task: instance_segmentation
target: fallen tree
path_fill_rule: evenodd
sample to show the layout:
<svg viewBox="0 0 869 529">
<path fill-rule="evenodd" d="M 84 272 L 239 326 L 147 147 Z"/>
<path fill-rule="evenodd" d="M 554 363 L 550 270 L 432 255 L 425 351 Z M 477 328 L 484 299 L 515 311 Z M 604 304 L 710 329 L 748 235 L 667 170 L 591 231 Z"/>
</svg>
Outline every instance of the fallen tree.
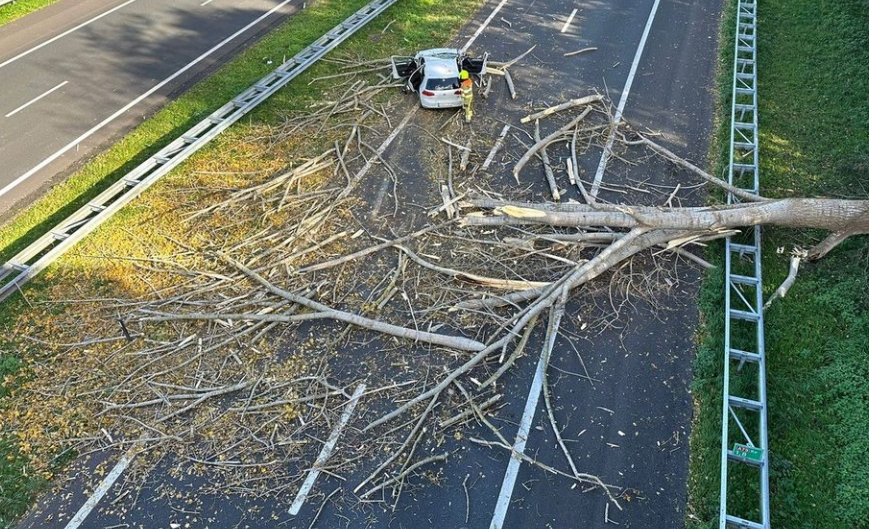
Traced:
<svg viewBox="0 0 869 529">
<path fill-rule="evenodd" d="M 769 198 L 739 190 L 624 125 L 615 126 L 600 96 L 583 97 L 530 114 L 528 120 L 561 121 L 543 135 L 537 121 L 531 143 L 510 141 L 508 126 L 481 151 L 473 148 L 475 137 L 452 144 L 433 135 L 434 150 L 446 156 L 433 162 L 432 173 L 447 175 L 424 220 L 443 214 L 457 216 L 410 226 L 395 221 L 395 234 L 354 214 L 365 173 L 376 163 L 398 187 L 395 169 L 361 135 L 371 133 L 364 120 L 386 114 L 367 103 L 386 85 L 384 80 L 360 97 L 357 81 L 338 102 L 290 120 L 262 140 L 273 145 L 300 131 L 320 131 L 333 116 L 358 115 L 343 124 L 344 140 L 279 175 L 212 195 L 204 208 L 192 199 L 184 217 L 197 247 L 178 244 L 173 255 L 153 253 L 136 258 L 136 271 L 150 289 L 140 299 L 106 300 L 100 308 L 110 337 L 62 344 L 61 350 L 90 351 L 70 357 L 84 361 L 72 377 L 46 368 L 28 389 L 52 402 L 74 402 L 90 422 L 75 438 L 105 447 L 138 444 L 181 454 L 198 468 L 217 468 L 231 475 L 229 488 L 247 494 L 256 478 L 256 493 L 278 495 L 297 482 L 292 468 L 314 460 L 302 449 L 335 419 L 356 380 L 336 381 L 326 364 L 355 337 L 376 344 L 377 355 L 424 350 L 439 364 L 414 373 L 361 370 L 350 377 L 373 377 L 361 406 L 380 396 L 378 411 L 395 402 L 401 403 L 358 429 L 388 439 L 389 455 L 369 476 L 350 487 L 362 499 L 391 488 L 395 505 L 406 479 L 419 468 L 446 460 L 446 454 L 413 460 L 417 448 L 437 432 L 476 420 L 493 439 L 473 439 L 482 446 L 513 450 L 508 438 L 488 419 L 503 396 L 498 386 L 522 354 L 532 351 L 548 362 L 560 353 L 553 347 L 572 300 L 592 293 L 597 278 L 616 279 L 625 266 L 654 267 L 658 259 L 688 257 L 689 264 L 711 266 L 692 250 L 755 225 L 824 229 L 830 233 L 808 253 L 820 259 L 848 237 L 869 233 L 869 201 L 820 198 Z M 608 134 L 616 135 L 617 159 L 661 159 L 684 173 L 684 185 L 608 183 L 602 187 L 617 197 L 639 192 L 645 203 L 617 203 L 590 194 L 579 170 L 579 156 L 606 144 Z M 547 385 L 543 399 L 568 471 L 542 465 L 523 455 L 523 461 L 604 492 L 611 504 L 619 508 L 619 488 L 579 469 L 559 431 Z M 524 191 L 495 186 L 480 176 L 498 165 L 522 183 L 533 174 L 556 201 L 532 200 Z M 683 192 L 709 185 L 734 194 L 739 203 L 690 207 L 671 206 Z M 360 450 L 329 468 L 333 473 L 357 458 L 381 456 L 362 441 Z M 560 202 L 565 175 L 581 201 Z M 311 365 L 283 365 L 285 354 L 302 356 Z M 431 412 L 440 405 L 455 407 L 440 421 Z M 779 297 L 796 281 L 797 265 L 793 269 Z M 405 414 L 416 414 L 408 423 L 386 425 Z M 462 151 L 459 168 L 453 168 L 453 148 Z M 125 334 L 116 338 L 118 320 Z M 497 154 L 507 162 L 492 164 Z M 454 139 L 465 130 L 450 130 Z"/>
<path fill-rule="evenodd" d="M 719 230 L 766 225 L 794 228 L 812 228 L 828 230 L 832 233 L 812 249 L 809 254 L 814 259 L 822 257 L 850 236 L 869 233 L 869 200 L 851 200 L 812 198 L 791 198 L 727 205 L 689 208 L 674 208 L 609 204 L 549 204 L 521 203 L 479 198 L 470 202 L 474 206 L 490 210 L 490 215 L 476 214 L 466 215 L 463 220 L 464 225 L 489 226 L 528 225 L 546 225 L 556 227 L 587 228 L 614 228 L 656 230 L 686 230 L 701 235 Z"/>
</svg>

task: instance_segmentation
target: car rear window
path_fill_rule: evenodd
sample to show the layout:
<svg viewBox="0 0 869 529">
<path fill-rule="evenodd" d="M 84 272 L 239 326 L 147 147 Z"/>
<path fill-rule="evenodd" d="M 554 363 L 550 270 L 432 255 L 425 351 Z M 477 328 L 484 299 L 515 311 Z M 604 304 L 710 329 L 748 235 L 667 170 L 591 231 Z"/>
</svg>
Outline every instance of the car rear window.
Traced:
<svg viewBox="0 0 869 529">
<path fill-rule="evenodd" d="M 455 76 L 454 78 L 445 78 L 441 79 L 433 78 L 428 79 L 425 89 L 433 91 L 440 90 L 455 90 L 460 88 L 460 80 Z"/>
</svg>

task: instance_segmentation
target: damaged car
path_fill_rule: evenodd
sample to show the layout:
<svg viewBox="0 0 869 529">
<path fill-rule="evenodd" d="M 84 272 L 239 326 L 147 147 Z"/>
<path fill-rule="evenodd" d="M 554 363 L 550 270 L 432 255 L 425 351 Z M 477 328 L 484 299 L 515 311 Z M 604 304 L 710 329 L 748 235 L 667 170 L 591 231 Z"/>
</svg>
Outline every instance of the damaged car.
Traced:
<svg viewBox="0 0 869 529">
<path fill-rule="evenodd" d="M 415 56 L 392 56 L 392 74 L 394 79 L 407 81 L 403 89 L 406 93 L 412 92 L 418 94 L 421 107 L 432 109 L 462 107 L 460 84 L 460 70 L 467 70 L 471 76 L 481 80 L 486 71 L 488 53 L 479 58 L 470 57 L 460 50 L 448 48 L 438 48 L 418 52 Z"/>
</svg>

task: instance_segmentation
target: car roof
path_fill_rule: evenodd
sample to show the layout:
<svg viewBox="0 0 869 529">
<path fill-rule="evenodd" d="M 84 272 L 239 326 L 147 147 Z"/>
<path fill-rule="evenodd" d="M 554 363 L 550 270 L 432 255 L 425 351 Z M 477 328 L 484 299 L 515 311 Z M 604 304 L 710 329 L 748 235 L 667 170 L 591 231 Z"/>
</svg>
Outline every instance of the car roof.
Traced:
<svg viewBox="0 0 869 529">
<path fill-rule="evenodd" d="M 425 72 L 427 77 L 445 78 L 458 77 L 459 73 L 458 66 L 456 60 L 431 59 L 427 59 L 425 65 Z"/>
<path fill-rule="evenodd" d="M 418 52 L 417 57 L 425 60 L 425 72 L 428 77 L 443 78 L 458 77 L 459 72 L 457 60 L 459 54 L 459 50 L 450 48 L 436 48 Z"/>
</svg>

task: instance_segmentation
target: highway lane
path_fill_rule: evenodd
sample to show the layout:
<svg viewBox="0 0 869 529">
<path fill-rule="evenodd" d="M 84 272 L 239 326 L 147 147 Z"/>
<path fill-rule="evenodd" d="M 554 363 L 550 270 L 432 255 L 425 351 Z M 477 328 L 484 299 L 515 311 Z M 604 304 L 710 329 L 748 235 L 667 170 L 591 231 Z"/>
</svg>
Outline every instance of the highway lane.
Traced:
<svg viewBox="0 0 869 529">
<path fill-rule="evenodd" d="M 680 286 L 658 300 L 674 308 L 663 312 L 641 303 L 623 313 L 622 325 L 593 335 L 583 334 L 575 305 L 569 309 L 562 338 L 557 341 L 550 381 L 558 422 L 581 471 L 596 474 L 609 483 L 627 487 L 622 512 L 610 507 L 609 518 L 624 527 L 682 527 L 685 518 L 687 461 L 692 405 L 689 391 L 696 310 L 692 302 L 697 272 L 685 271 Z M 470 428 L 461 442 L 447 435 L 439 449 L 453 454 L 438 473 L 437 483 L 415 483 L 394 512 L 376 505 L 358 505 L 349 492 L 379 461 L 343 475 L 344 481 L 322 475 L 314 490 L 318 495 L 296 518 L 286 514 L 289 500 L 199 494 L 203 478 L 179 476 L 180 463 L 166 459 L 145 481 L 136 505 L 113 502 L 134 484 L 121 479 L 81 527 L 160 526 L 206 518 L 210 527 L 308 527 L 326 494 L 341 486 L 345 491 L 322 509 L 315 527 L 445 527 L 449 528 L 608 527 L 605 497 L 597 491 L 581 494 L 568 481 L 523 463 L 508 498 L 502 526 L 493 525 L 508 460 L 504 452 L 469 444 L 467 437 L 491 438 L 486 428 Z M 506 121 L 515 125 L 530 109 L 551 105 L 596 89 L 619 101 L 656 1 L 616 0 L 608 3 L 561 0 L 512 0 L 488 3 L 453 44 L 461 46 L 497 4 L 504 4 L 491 26 L 476 39 L 471 51 L 490 51 L 497 59 L 514 57 L 536 43 L 536 51 L 512 71 L 521 97 L 513 102 L 499 81 L 488 101 L 478 101 L 473 129 L 485 137 L 494 137 Z M 626 119 L 664 133 L 662 140 L 680 153 L 700 162 L 706 153 L 712 122 L 712 96 L 720 6 L 697 0 L 661 0 L 624 107 Z M 384 155 L 400 176 L 398 221 L 375 213 L 370 229 L 387 226 L 400 234 L 426 220 L 425 213 L 403 204 L 430 203 L 437 194 L 420 154 L 434 146 L 417 128 L 439 131 L 448 114 L 420 110 Z M 529 344 L 530 353 L 504 381 L 505 406 L 492 420 L 511 441 L 524 409 L 540 346 L 539 334 Z M 67 515 L 83 503 L 96 480 L 89 461 L 56 502 L 49 498 L 21 527 L 41 527 L 52 516 Z M 541 399 L 533 418 L 526 453 L 543 463 L 567 470 L 548 424 Z M 625 199 L 608 191 L 607 184 L 654 177 L 657 183 L 686 180 L 686 176 L 654 164 L 632 169 L 613 163 L 604 174 L 601 197 Z M 359 366 L 379 361 L 383 345 L 376 341 L 363 348 L 343 349 L 331 371 L 346 374 L 342 384 L 359 379 Z M 391 180 L 374 168 L 363 186 L 372 196 L 387 188 L 382 210 L 391 212 Z M 522 179 L 538 198 L 547 197 L 542 175 L 529 169 Z M 600 155 L 599 149 L 581 160 L 584 179 L 594 178 Z M 562 54 L 591 45 L 599 51 L 568 61 Z M 583 373 L 574 345 L 595 383 L 564 373 Z M 504 185 L 513 185 L 508 164 L 501 172 Z M 356 427 L 378 415 L 374 409 Z M 385 357 L 382 368 L 387 371 L 392 357 Z M 304 335 L 321 326 L 298 330 Z M 189 517 L 181 508 L 191 504 Z M 504 149 L 521 150 L 515 143 Z"/>
<path fill-rule="evenodd" d="M 607 527 L 606 518 L 627 527 L 683 527 L 686 515 L 688 448 L 692 410 L 690 386 L 697 312 L 693 302 L 700 273 L 682 262 L 675 276 L 680 280 L 677 287 L 660 293 L 651 303 L 635 297 L 633 306 L 624 307 L 615 326 L 590 335 L 583 332 L 577 319 L 564 322 L 564 333 L 556 343 L 555 362 L 550 381 L 556 418 L 580 470 L 600 476 L 605 482 L 626 486 L 622 512 L 609 505 L 602 494 L 573 494 L 568 480 L 549 477 L 525 464 L 521 470 L 503 529 L 526 527 L 534 520 L 546 521 L 556 528 L 579 523 L 584 527 Z M 660 141 L 682 155 L 701 163 L 705 159 L 713 128 L 715 73 L 721 3 L 686 0 L 662 0 L 659 4 L 645 3 L 644 10 L 656 10 L 624 107 L 624 118 L 635 125 L 662 133 Z M 580 162 L 585 181 L 601 176 L 601 198 L 617 203 L 656 203 L 642 194 L 629 195 L 608 191 L 607 184 L 634 184 L 644 181 L 659 185 L 691 184 L 695 179 L 654 160 L 633 167 L 611 161 L 601 175 L 597 156 Z M 560 454 L 541 403 L 534 422 L 543 429 L 530 435 L 526 451 L 542 462 L 564 468 L 564 457 Z M 607 90 L 613 102 L 621 102 L 626 79 L 616 72 L 627 64 L 617 64 L 618 58 L 604 57 L 612 61 L 606 70 L 591 65 L 577 76 Z M 609 29 L 601 28 L 602 35 L 590 36 L 587 42 L 559 46 L 558 52 L 596 45 Z M 700 205 L 704 196 L 690 192 L 679 193 L 684 205 Z M 562 373 L 582 373 L 587 366 L 595 384 Z M 578 35 L 588 36 L 590 28 L 579 28 Z M 597 301 L 608 307 L 607 294 Z M 604 87 L 593 76 L 602 74 Z M 578 362 L 574 346 L 584 362 Z M 528 387 L 520 377 L 519 387 Z"/>
<path fill-rule="evenodd" d="M 29 202 L 46 186 L 64 176 L 79 162 L 96 153 L 161 107 L 168 99 L 285 18 L 303 3 L 295 0 L 64 0 L 8 25 L 0 28 L 0 205 L 0 218 Z"/>
<path fill-rule="evenodd" d="M 583 332 L 583 307 L 574 302 L 568 309 L 561 337 L 556 341 L 549 381 L 556 420 L 579 469 L 624 488 L 623 511 L 616 510 L 598 490 L 580 495 L 569 479 L 554 476 L 523 462 L 513 483 L 507 483 L 508 457 L 502 452 L 481 448 L 461 449 L 461 456 L 447 462 L 439 486 L 419 490 L 394 520 L 410 528 L 415 520 L 437 521 L 431 526 L 461 527 L 464 523 L 463 479 L 469 476 L 470 528 L 513 529 L 528 527 L 609 527 L 606 518 L 625 527 L 682 528 L 686 514 L 688 447 L 692 409 L 690 385 L 697 312 L 693 303 L 699 273 L 683 263 L 678 272 L 679 286 L 647 303 L 635 297 L 612 327 Z M 622 100 L 632 71 L 631 91 L 624 101 L 625 120 L 662 133 L 660 140 L 676 152 L 701 163 L 707 152 L 713 121 L 713 97 L 720 4 L 694 0 L 579 2 L 567 0 L 509 1 L 494 23 L 474 44 L 474 50 L 505 58 L 515 57 L 535 44 L 535 52 L 512 71 L 520 97 L 513 102 L 499 81 L 491 98 L 476 107 L 475 133 L 493 138 L 506 122 L 517 126 L 519 118 L 531 112 L 596 90 L 607 93 L 615 105 Z M 506 404 L 493 421 L 511 441 L 525 410 L 541 345 L 539 336 L 531 340 L 529 357 L 505 379 Z M 612 161 L 602 175 L 601 198 L 617 202 L 648 201 L 646 197 L 610 192 L 608 185 L 648 181 L 653 184 L 694 183 L 690 176 L 653 161 L 632 168 Z M 531 418 L 525 453 L 541 463 L 570 471 L 551 431 L 541 396 Z M 419 202 L 420 189 L 407 182 L 414 174 L 425 174 L 425 167 L 409 164 L 410 154 L 432 148 L 415 132 L 397 140 L 387 158 L 402 175 L 399 204 Z M 523 187 L 531 184 L 534 197 L 543 200 L 550 198 L 539 165 L 520 174 Z M 593 150 L 579 160 L 583 180 L 594 180 L 602 151 Z M 431 132 L 441 128 L 427 112 L 415 122 Z M 504 187 L 514 187 L 509 162 L 500 174 Z M 564 53 L 595 46 L 597 51 L 566 59 Z M 702 202 L 702 196 L 688 192 L 681 195 L 686 205 Z M 554 164 L 562 163 L 563 150 L 552 148 L 549 154 Z M 485 427 L 464 434 L 491 439 Z M 586 367 L 594 383 L 568 373 L 583 373 Z M 596 302 L 609 309 L 609 298 L 605 292 Z M 503 150 L 522 153 L 523 147 L 514 143 Z M 399 218 L 412 217 L 413 209 L 400 211 Z M 555 125 L 541 122 L 544 136 Z M 572 188 L 566 198 L 582 200 Z"/>
</svg>

